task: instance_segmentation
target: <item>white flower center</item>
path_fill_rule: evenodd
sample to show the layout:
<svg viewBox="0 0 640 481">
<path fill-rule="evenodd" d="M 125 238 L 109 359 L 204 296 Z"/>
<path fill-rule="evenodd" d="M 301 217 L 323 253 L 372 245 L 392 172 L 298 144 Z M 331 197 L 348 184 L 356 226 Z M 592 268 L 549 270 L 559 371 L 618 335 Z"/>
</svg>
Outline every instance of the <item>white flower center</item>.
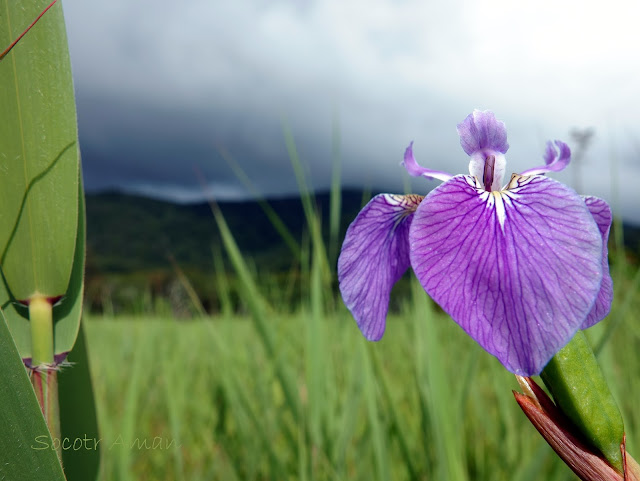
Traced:
<svg viewBox="0 0 640 481">
<path fill-rule="evenodd" d="M 473 154 L 470 159 L 469 168 L 470 174 L 478 179 L 479 183 L 484 186 L 484 189 L 489 192 L 502 190 L 502 183 L 504 178 L 506 166 L 506 160 L 504 155 L 498 152 L 490 151 L 481 151 Z"/>
</svg>

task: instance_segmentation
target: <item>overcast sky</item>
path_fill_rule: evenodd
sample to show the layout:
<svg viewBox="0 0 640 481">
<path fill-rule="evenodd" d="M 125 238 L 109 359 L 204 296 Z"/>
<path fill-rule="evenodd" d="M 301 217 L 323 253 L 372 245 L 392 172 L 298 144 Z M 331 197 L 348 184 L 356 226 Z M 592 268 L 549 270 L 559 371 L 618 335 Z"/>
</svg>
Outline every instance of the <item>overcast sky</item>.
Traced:
<svg viewBox="0 0 640 481">
<path fill-rule="evenodd" d="M 570 129 L 594 127 L 595 135 L 580 168 L 581 191 L 607 198 L 626 219 L 640 224 L 640 132 L 640 28 L 640 2 L 616 0 L 605 2 L 539 0 L 535 2 L 493 1 L 279 0 L 111 0 L 107 1 L 63 0 L 76 88 L 85 180 L 88 191 L 114 187 L 187 202 L 205 197 L 200 174 L 217 199 L 240 199 L 250 195 L 220 154 L 224 149 L 245 171 L 264 195 L 282 195 L 298 191 L 282 131 L 285 125 L 291 129 L 300 157 L 308 165 L 312 186 L 319 190 L 330 187 L 333 142 L 338 142 L 343 186 L 402 193 L 406 177 L 399 163 L 405 148 L 412 139 L 417 160 L 424 166 L 453 173 L 468 173 L 468 159 L 460 147 L 455 125 L 475 108 L 492 110 L 508 125 L 508 171 L 518 172 L 540 164 L 546 139 L 563 139 L 575 148 Z M 436 181 L 412 180 L 414 192 L 423 194 L 437 185 Z M 576 171 L 571 168 L 555 177 L 566 183 L 575 183 Z"/>
</svg>

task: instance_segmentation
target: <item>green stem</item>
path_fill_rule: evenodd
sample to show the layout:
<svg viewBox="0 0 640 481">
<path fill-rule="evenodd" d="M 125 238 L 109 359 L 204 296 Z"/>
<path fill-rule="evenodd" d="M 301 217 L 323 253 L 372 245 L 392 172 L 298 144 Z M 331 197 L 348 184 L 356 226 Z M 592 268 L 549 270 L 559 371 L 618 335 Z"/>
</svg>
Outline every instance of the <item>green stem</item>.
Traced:
<svg viewBox="0 0 640 481">
<path fill-rule="evenodd" d="M 60 440 L 60 426 L 57 379 L 54 361 L 52 304 L 47 298 L 38 296 L 31 299 L 29 303 L 29 315 L 31 327 L 32 353 L 32 365 L 33 371 L 31 377 L 32 384 L 52 438 Z M 58 455 L 60 459 L 62 454 L 59 446 Z"/>
<path fill-rule="evenodd" d="M 623 420 L 616 402 L 610 391 L 591 348 L 583 333 L 579 331 L 569 343 L 554 356 L 541 373 L 542 379 L 552 395 L 556 404 L 572 421 L 590 443 L 602 452 L 610 464 L 619 471 L 622 472 L 622 458 L 620 448 L 623 441 L 624 431 Z"/>
<path fill-rule="evenodd" d="M 32 352 L 32 366 L 37 367 L 44 364 L 51 365 L 54 361 L 53 334 L 53 325 L 52 306 L 48 299 L 43 297 L 38 296 L 30 300 L 29 305 L 29 316 L 31 328 Z"/>
</svg>

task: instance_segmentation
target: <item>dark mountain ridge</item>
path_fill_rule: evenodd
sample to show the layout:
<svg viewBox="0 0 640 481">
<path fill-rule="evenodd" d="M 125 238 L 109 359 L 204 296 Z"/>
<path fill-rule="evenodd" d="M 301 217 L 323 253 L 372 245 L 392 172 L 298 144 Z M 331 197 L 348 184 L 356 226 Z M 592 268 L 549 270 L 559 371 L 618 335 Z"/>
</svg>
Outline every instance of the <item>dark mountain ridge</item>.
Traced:
<svg viewBox="0 0 640 481">
<path fill-rule="evenodd" d="M 219 243 L 219 235 L 208 203 L 179 204 L 118 192 L 104 192 L 86 195 L 87 209 L 87 243 L 91 268 L 101 272 L 125 272 L 169 267 L 168 256 L 173 256 L 180 266 L 208 269 L 212 262 L 212 246 Z M 286 246 L 257 201 L 217 202 L 242 252 L 255 258 L 257 262 L 270 260 L 271 267 L 286 268 L 290 266 Z M 300 240 L 306 228 L 306 221 L 300 197 L 284 197 L 268 200 L 269 205 L 282 220 L 296 239 Z M 343 190 L 341 198 L 341 239 L 348 226 L 369 196 L 358 190 Z M 625 246 L 634 253 L 640 252 L 640 227 L 624 224 Z M 315 203 L 326 227 L 331 196 L 327 191 L 315 194 Z M 274 254 L 283 253 L 286 262 L 281 266 Z"/>
<path fill-rule="evenodd" d="M 125 272 L 169 267 L 168 256 L 173 256 L 182 267 L 210 269 L 212 265 L 212 246 L 219 243 L 219 236 L 209 203 L 179 204 L 116 192 L 106 192 L 97 194 L 87 194 L 87 245 L 90 268 L 102 272 Z M 278 233 L 257 201 L 218 202 L 221 210 L 242 252 L 253 257 L 259 263 L 269 261 L 272 268 L 290 268 L 290 256 L 286 255 L 287 249 Z M 300 240 L 306 228 L 306 221 L 300 198 L 286 198 L 272 199 L 267 202 L 296 239 Z M 342 194 L 341 225 L 342 235 L 361 207 L 363 199 L 363 192 L 345 190 Z M 315 196 L 315 204 L 322 217 L 327 222 L 330 202 L 329 193 L 320 193 Z M 286 256 L 283 265 L 273 256 L 279 252 Z"/>
</svg>

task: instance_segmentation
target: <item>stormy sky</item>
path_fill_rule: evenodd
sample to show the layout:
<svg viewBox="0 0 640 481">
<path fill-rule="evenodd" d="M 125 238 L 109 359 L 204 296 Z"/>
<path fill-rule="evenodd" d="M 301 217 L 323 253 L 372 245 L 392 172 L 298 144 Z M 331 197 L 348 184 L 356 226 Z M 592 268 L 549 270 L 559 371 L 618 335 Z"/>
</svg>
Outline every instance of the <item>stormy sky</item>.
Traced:
<svg viewBox="0 0 640 481">
<path fill-rule="evenodd" d="M 63 0 L 75 80 L 85 181 L 88 191 L 116 188 L 184 202 L 199 200 L 210 194 L 220 200 L 247 198 L 251 195 L 221 153 L 237 162 L 261 193 L 270 197 L 298 192 L 283 131 L 289 128 L 314 189 L 326 189 L 330 185 L 334 146 L 338 146 L 342 186 L 396 192 L 403 192 L 408 179 L 399 163 L 405 148 L 412 139 L 417 160 L 424 166 L 453 173 L 468 173 L 468 158 L 460 147 L 455 126 L 475 108 L 492 110 L 507 124 L 509 141 L 508 171 L 518 172 L 540 164 L 546 139 L 563 139 L 576 149 L 571 129 L 593 129 L 594 134 L 578 169 L 573 166 L 555 177 L 585 192 L 606 198 L 628 220 L 640 225 L 640 190 L 635 184 L 640 178 L 640 28 L 640 3 L 629 1 L 558 1 L 370 0 L 186 0 L 179 2 L 164 0 Z M 412 191 L 423 194 L 437 185 L 437 181 L 411 180 Z"/>
</svg>

